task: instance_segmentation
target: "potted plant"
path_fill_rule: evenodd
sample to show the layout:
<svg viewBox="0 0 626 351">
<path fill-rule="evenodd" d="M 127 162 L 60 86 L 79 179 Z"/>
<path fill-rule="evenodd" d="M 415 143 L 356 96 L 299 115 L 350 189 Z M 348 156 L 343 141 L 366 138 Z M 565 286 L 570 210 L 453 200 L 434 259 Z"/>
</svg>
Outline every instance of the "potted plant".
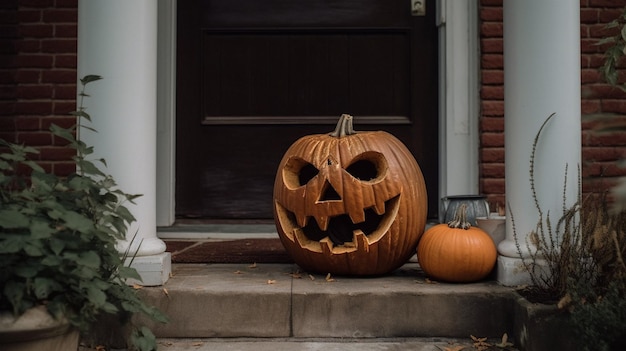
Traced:
<svg viewBox="0 0 626 351">
<path fill-rule="evenodd" d="M 5 315 L 4 323 L 0 325 L 0 348 L 26 350 L 16 343 L 24 337 L 25 331 L 9 331 L 16 320 L 19 325 L 25 317 L 44 310 L 44 317 L 52 317 L 52 322 L 62 325 L 56 329 L 49 326 L 42 331 L 55 334 L 71 331 L 88 334 L 98 322 L 111 316 L 130 326 L 129 349 L 156 350 L 156 341 L 149 329 L 132 325 L 131 316 L 140 312 L 162 323 L 167 320 L 160 311 L 144 303 L 138 296 L 135 288 L 126 284 L 128 278 L 140 279 L 136 270 L 124 264 L 133 258 L 131 253 L 120 254 L 115 246 L 117 242 L 126 238 L 127 228 L 135 219 L 123 203 L 132 201 L 137 195 L 128 194 L 119 189 L 112 177 L 103 172 L 96 163 L 104 160 L 91 161 L 88 157 L 94 150 L 76 137 L 82 119 L 91 119 L 82 104 L 86 85 L 102 77 L 91 75 L 81 78 L 80 106 L 73 114 L 77 116 L 77 125 L 67 129 L 52 124 L 50 130 L 55 136 L 65 140 L 68 147 L 75 150 L 76 172 L 64 177 L 47 172 L 30 158 L 38 151 L 31 147 L 1 141 L 0 166 L 0 277 L 0 309 Z M 48 346 L 34 346 L 33 350 L 52 350 Z M 76 350 L 78 345 L 66 346 L 61 351 Z M 77 336 L 69 336 L 70 341 L 77 340 Z M 27 335 L 29 341 L 37 336 Z"/>
<path fill-rule="evenodd" d="M 510 212 L 513 223 L 513 234 L 524 269 L 529 273 L 531 284 L 518 290 L 521 296 L 516 302 L 516 318 L 514 322 L 516 333 L 519 337 L 518 342 L 525 350 L 542 350 L 567 349 L 608 351 L 626 348 L 626 265 L 623 258 L 626 253 L 626 212 L 611 207 L 617 203 L 609 201 L 607 193 L 582 195 L 580 169 L 578 176 L 579 191 L 575 202 L 569 207 L 565 206 L 556 219 L 540 207 L 535 186 L 534 162 L 538 140 L 544 127 L 554 114 L 544 121 L 533 141 L 530 163 L 531 192 L 538 215 L 538 220 L 534 231 L 530 233 L 524 242 L 520 243 L 515 226 L 514 215 Z M 525 245 L 529 256 L 522 255 L 521 245 Z M 563 188 L 563 205 L 567 202 Z M 567 178 L 567 165 L 564 172 Z"/>
</svg>

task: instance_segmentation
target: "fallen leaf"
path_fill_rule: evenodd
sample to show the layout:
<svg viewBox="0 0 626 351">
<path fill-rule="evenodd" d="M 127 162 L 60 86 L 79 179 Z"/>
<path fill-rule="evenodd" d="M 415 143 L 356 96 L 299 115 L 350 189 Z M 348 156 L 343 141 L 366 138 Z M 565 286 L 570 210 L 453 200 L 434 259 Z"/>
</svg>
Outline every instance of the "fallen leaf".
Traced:
<svg viewBox="0 0 626 351">
<path fill-rule="evenodd" d="M 501 348 L 506 348 L 514 346 L 513 343 L 508 342 L 508 334 L 506 333 L 504 333 L 501 340 L 501 343 L 495 344 L 496 347 Z"/>
<path fill-rule="evenodd" d="M 462 345 L 461 345 L 458 345 L 450 347 L 445 347 L 442 349 L 440 348 L 441 350 L 446 351 L 461 351 L 465 349 L 467 347 Z"/>
<path fill-rule="evenodd" d="M 426 278 L 425 277 L 425 282 L 428 284 L 436 284 L 439 282 L 434 281 L 430 280 L 432 279 Z"/>
<path fill-rule="evenodd" d="M 485 337 L 481 338 L 470 335 L 471 338 L 474 342 L 474 348 L 479 351 L 483 351 L 489 349 L 492 345 L 486 342 L 487 338 Z"/>
<path fill-rule="evenodd" d="M 256 268 L 257 268 L 257 266 L 256 262 L 252 264 L 247 267 L 253 269 Z"/>
<path fill-rule="evenodd" d="M 315 280 L 315 277 L 313 275 L 309 274 L 308 275 L 310 280 L 313 281 Z"/>
<path fill-rule="evenodd" d="M 197 343 L 193 343 L 192 346 L 201 346 L 205 343 L 201 342 L 195 342 Z"/>
<path fill-rule="evenodd" d="M 267 284 L 275 284 L 276 282 L 276 280 L 269 280 L 268 279 Z"/>
<path fill-rule="evenodd" d="M 290 273 L 290 276 L 295 279 L 301 279 L 302 277 L 300 273 L 298 272 L 293 272 L 295 273 Z"/>
<path fill-rule="evenodd" d="M 169 298 L 170 296 L 168 290 L 165 288 L 162 289 L 165 295 Z"/>
<path fill-rule="evenodd" d="M 237 274 L 242 274 L 244 273 L 239 270 L 236 271 L 232 273 Z"/>
<path fill-rule="evenodd" d="M 330 273 L 328 273 L 325 279 L 328 282 L 334 282 L 335 280 L 336 279 L 332 278 Z"/>
<path fill-rule="evenodd" d="M 138 284 L 134 284 L 132 285 L 133 289 L 138 290 L 143 288 L 144 287 Z"/>
</svg>

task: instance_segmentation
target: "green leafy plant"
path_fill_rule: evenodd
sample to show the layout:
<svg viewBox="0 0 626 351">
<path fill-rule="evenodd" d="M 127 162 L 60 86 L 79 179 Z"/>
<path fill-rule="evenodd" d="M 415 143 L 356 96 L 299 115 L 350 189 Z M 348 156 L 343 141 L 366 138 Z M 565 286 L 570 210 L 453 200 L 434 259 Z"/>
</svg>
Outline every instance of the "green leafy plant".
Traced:
<svg viewBox="0 0 626 351">
<path fill-rule="evenodd" d="M 113 178 L 102 171 L 97 163 L 106 164 L 104 160 L 90 160 L 94 148 L 77 139 L 76 135 L 81 127 L 80 120 L 91 118 L 83 106 L 86 84 L 99 80 L 100 76 L 90 75 L 81 79 L 80 106 L 73 114 L 77 116 L 78 125 L 66 129 L 53 124 L 50 129 L 52 134 L 65 140 L 68 147 L 74 149 L 77 171 L 66 177 L 60 177 L 47 172 L 30 158 L 38 152 L 35 148 L 1 141 L 1 145 L 5 151 L 0 154 L 0 268 L 0 309 L 11 310 L 16 316 L 35 306 L 45 305 L 50 314 L 57 318 L 65 318 L 83 333 L 89 332 L 94 323 L 106 315 L 113 315 L 132 326 L 132 316 L 138 312 L 160 322 L 166 322 L 167 318 L 158 310 L 144 303 L 133 287 L 125 284 L 129 278 L 141 280 L 136 270 L 123 264 L 131 253 L 120 254 L 116 247 L 117 240 L 124 240 L 129 226 L 135 219 L 124 204 L 138 197 L 124 192 L 118 188 Z M 144 351 L 156 350 L 155 336 L 146 327 L 131 326 L 131 348 Z"/>
</svg>

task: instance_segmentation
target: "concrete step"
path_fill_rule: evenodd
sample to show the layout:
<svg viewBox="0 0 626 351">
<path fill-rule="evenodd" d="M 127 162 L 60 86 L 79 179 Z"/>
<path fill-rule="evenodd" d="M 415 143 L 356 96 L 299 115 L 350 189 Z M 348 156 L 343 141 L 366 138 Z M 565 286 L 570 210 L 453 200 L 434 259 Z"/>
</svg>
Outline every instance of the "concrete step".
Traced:
<svg viewBox="0 0 626 351">
<path fill-rule="evenodd" d="M 432 338 L 401 338 L 379 339 L 296 339 L 292 338 L 280 339 L 239 339 L 160 339 L 158 343 L 159 351 L 185 351 L 189 350 L 200 351 L 316 351 L 430 351 L 455 350 L 474 350 L 472 339 Z M 500 341 L 487 340 L 494 344 Z"/>
<path fill-rule="evenodd" d="M 293 340 L 300 338 L 340 338 L 365 342 L 371 338 L 427 338 L 438 337 L 467 339 L 471 335 L 494 338 L 500 338 L 505 332 L 510 334 L 514 323 L 513 312 L 513 289 L 501 286 L 492 281 L 464 284 L 451 284 L 428 281 L 416 263 L 409 263 L 389 275 L 375 278 L 331 277 L 300 272 L 294 264 L 174 264 L 172 276 L 165 286 L 140 289 L 141 293 L 148 302 L 158 307 L 170 316 L 170 323 L 163 325 L 149 324 L 157 336 L 162 339 L 173 338 L 289 338 Z M 303 343 L 303 349 L 316 349 L 316 344 Z M 333 343 L 322 346 L 336 347 Z"/>
</svg>

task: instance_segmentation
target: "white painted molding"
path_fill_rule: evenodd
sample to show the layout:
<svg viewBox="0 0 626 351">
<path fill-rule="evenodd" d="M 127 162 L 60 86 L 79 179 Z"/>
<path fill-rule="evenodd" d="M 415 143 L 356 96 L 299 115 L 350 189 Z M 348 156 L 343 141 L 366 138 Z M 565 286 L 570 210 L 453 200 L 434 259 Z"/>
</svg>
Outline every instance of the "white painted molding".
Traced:
<svg viewBox="0 0 626 351">
<path fill-rule="evenodd" d="M 175 220 L 175 144 L 176 132 L 175 128 L 176 98 L 176 0 L 158 0 L 158 25 L 157 66 L 157 139 L 156 220 L 157 226 L 171 226 Z"/>
<path fill-rule="evenodd" d="M 459 1 L 441 0 L 438 3 L 438 16 L 440 55 L 440 67 L 439 150 L 439 198 L 452 195 L 478 194 L 479 188 L 479 71 L 479 63 L 478 0 Z"/>
</svg>

